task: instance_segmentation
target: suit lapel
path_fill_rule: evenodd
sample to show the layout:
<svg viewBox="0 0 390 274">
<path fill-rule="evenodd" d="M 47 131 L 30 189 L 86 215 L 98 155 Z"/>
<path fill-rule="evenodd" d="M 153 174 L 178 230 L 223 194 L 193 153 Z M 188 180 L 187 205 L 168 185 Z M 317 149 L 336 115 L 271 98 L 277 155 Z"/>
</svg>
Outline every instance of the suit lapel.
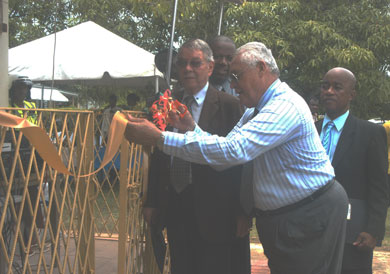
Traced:
<svg viewBox="0 0 390 274">
<path fill-rule="evenodd" d="M 337 165 L 344 154 L 348 149 L 352 143 L 350 140 L 352 139 L 352 135 L 355 133 L 356 127 L 356 119 L 350 114 L 347 119 L 337 145 L 336 148 L 332 163 L 332 164 L 335 169 Z"/>
<path fill-rule="evenodd" d="M 320 135 L 322 130 L 323 120 L 319 120 L 319 121 L 315 123 L 316 128 L 319 135 Z"/>
<path fill-rule="evenodd" d="M 202 109 L 199 120 L 198 124 L 203 130 L 207 129 L 210 122 L 218 110 L 219 107 L 218 102 L 218 97 L 217 90 L 209 85 Z"/>
</svg>

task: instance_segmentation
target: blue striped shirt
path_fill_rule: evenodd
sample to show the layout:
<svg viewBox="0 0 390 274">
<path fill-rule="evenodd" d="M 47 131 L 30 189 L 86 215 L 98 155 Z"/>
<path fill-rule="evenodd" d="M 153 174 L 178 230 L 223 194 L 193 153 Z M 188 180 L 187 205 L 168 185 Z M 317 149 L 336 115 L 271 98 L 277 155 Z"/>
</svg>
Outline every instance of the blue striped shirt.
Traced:
<svg viewBox="0 0 390 274">
<path fill-rule="evenodd" d="M 198 126 L 194 131 L 183 134 L 168 132 L 163 133 L 165 137 L 163 151 L 168 154 L 176 156 L 192 162 L 211 165 L 219 169 L 226 168 L 253 160 L 254 164 L 253 185 L 255 207 L 264 210 L 273 210 L 297 202 L 308 196 L 334 178 L 334 170 L 322 145 L 314 125 L 310 111 L 305 101 L 287 85 L 278 79 L 265 92 L 257 106 L 259 113 L 251 120 L 254 108 L 247 109 L 243 116 L 231 132 L 225 138 L 203 132 Z"/>
</svg>

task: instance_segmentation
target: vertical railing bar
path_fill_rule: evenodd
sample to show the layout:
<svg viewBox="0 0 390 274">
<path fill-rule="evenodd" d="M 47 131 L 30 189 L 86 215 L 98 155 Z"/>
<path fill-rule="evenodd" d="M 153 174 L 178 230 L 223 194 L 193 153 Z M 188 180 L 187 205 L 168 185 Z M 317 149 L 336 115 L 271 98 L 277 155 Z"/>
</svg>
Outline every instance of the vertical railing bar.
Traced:
<svg viewBox="0 0 390 274">
<path fill-rule="evenodd" d="M 118 274 L 125 274 L 126 260 L 126 255 L 125 248 L 126 250 L 127 232 L 126 224 L 127 222 L 127 195 L 128 197 L 127 190 L 127 167 L 131 161 L 129 161 L 129 144 L 124 138 L 121 145 L 120 154 L 120 166 L 121 164 L 120 173 L 120 179 L 119 202 L 119 226 L 118 249 Z"/>
</svg>

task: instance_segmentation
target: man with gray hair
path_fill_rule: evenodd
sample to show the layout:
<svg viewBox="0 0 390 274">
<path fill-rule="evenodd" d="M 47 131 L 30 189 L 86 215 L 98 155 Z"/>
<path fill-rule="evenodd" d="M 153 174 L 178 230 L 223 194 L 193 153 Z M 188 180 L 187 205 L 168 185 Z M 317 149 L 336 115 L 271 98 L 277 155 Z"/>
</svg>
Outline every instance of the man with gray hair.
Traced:
<svg viewBox="0 0 390 274">
<path fill-rule="evenodd" d="M 218 169 L 225 169 L 235 165 L 244 164 L 241 197 L 245 208 L 256 217 L 256 224 L 259 238 L 262 243 L 272 273 L 306 274 L 313 273 L 339 274 L 341 268 L 348 204 L 346 193 L 336 180 L 333 168 L 317 134 L 310 111 L 305 101 L 285 83 L 279 81 L 279 70 L 270 50 L 258 42 L 251 42 L 239 48 L 231 64 L 232 86 L 238 94 L 240 102 L 248 108 L 238 123 L 225 138 L 202 131 L 188 113 L 182 118 L 173 112 L 171 116 L 175 127 L 189 130 L 184 134 L 160 131 L 154 125 L 143 119 L 137 119 L 129 116 L 125 136 L 129 140 L 142 144 L 155 145 L 163 152 L 196 163 L 210 165 Z"/>
<path fill-rule="evenodd" d="M 158 225 L 159 220 L 166 225 L 171 259 L 171 274 L 250 274 L 250 267 L 249 228 L 247 219 L 241 209 L 239 195 L 241 172 L 241 167 L 236 167 L 220 172 L 206 165 L 194 164 L 176 157 L 171 157 L 156 149 L 151 158 L 147 199 L 143 211 L 145 219 L 152 227 Z M 242 116 L 242 110 L 238 99 L 230 94 L 220 92 L 210 85 L 208 81 L 214 66 L 212 52 L 207 43 L 199 39 L 192 39 L 182 45 L 178 53 L 176 64 L 181 89 L 174 92 L 174 97 L 186 104 L 194 119 L 203 130 L 225 137 Z M 166 129 L 170 131 L 179 131 L 171 128 Z"/>
</svg>

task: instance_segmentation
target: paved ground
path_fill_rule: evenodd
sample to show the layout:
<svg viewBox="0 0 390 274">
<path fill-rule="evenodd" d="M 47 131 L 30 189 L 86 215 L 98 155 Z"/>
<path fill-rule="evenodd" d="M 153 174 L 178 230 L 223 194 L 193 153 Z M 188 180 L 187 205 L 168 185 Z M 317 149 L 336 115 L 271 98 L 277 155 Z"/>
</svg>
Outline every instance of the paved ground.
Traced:
<svg viewBox="0 0 390 274">
<path fill-rule="evenodd" d="M 267 258 L 264 256 L 263 251 L 262 245 L 258 243 L 251 243 L 251 262 L 252 274 L 269 274 L 270 272 L 267 263 Z"/>
<path fill-rule="evenodd" d="M 270 272 L 267 265 L 267 259 L 264 255 L 262 246 L 258 243 L 251 243 L 251 256 L 252 270 L 252 274 L 269 274 Z M 374 251 L 373 274 L 390 274 L 390 251 Z"/>
<path fill-rule="evenodd" d="M 116 274 L 117 252 L 117 241 L 96 240 L 96 273 L 107 274 Z M 252 274 L 269 274 L 270 272 L 268 268 L 267 261 L 266 257 L 264 255 L 262 245 L 258 243 L 251 243 L 251 252 Z M 382 251 L 376 251 L 374 254 L 374 263 L 373 274 L 390 274 L 390 252 Z"/>
<path fill-rule="evenodd" d="M 96 251 L 95 256 L 96 254 L 95 264 L 96 262 L 96 274 L 117 274 L 117 262 L 118 242 L 113 240 L 108 240 L 96 239 L 95 243 Z M 252 239 L 251 248 L 251 252 L 252 274 L 269 274 L 270 272 L 267 265 L 267 260 L 263 253 L 263 249 L 261 244 L 259 243 L 257 239 Z M 374 263 L 373 274 L 390 274 L 390 251 L 381 251 L 384 249 L 374 252 Z M 70 248 L 69 256 L 74 256 L 74 248 Z M 49 254 L 51 252 L 46 252 Z M 59 273 L 55 271 L 54 273 Z"/>
</svg>

